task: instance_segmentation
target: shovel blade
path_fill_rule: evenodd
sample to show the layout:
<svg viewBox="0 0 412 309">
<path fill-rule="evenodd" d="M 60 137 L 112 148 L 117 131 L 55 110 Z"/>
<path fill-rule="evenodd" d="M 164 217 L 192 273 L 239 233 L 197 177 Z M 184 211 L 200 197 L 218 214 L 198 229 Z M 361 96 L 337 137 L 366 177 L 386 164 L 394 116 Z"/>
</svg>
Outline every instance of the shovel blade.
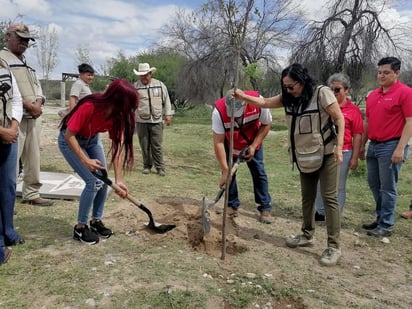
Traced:
<svg viewBox="0 0 412 309">
<path fill-rule="evenodd" d="M 150 210 L 142 204 L 139 204 L 138 207 L 142 210 L 148 215 L 149 219 L 149 223 L 144 225 L 147 227 L 147 228 L 157 233 L 165 233 L 175 228 L 177 226 L 173 224 L 156 224 L 154 220 L 153 216 Z"/>
<path fill-rule="evenodd" d="M 203 196 L 202 205 L 201 215 L 202 217 L 202 223 L 204 235 L 208 234 L 210 231 L 210 224 L 211 226 L 209 214 L 207 210 L 208 206 L 206 203 L 205 199 Z"/>
</svg>

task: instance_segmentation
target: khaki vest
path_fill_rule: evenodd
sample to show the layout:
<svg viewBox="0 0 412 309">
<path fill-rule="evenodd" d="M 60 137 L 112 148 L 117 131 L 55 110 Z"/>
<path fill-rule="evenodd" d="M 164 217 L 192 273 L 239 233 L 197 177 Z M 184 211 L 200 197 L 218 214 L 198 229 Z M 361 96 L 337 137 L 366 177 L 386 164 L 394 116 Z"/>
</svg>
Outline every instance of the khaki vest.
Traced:
<svg viewBox="0 0 412 309">
<path fill-rule="evenodd" d="M 136 111 L 136 119 L 142 119 L 143 121 L 147 121 L 152 119 L 154 121 L 158 121 L 162 119 L 163 105 L 163 91 L 161 82 L 157 80 L 152 78 L 150 84 L 144 85 L 139 81 L 134 84 L 139 94 L 139 103 L 138 107 Z"/>
<path fill-rule="evenodd" d="M 27 65 L 26 63 L 21 60 L 12 53 L 6 49 L 0 50 L 0 58 L 6 61 L 16 80 L 23 100 L 30 102 L 35 102 L 36 98 L 43 97 L 41 85 L 39 81 L 36 76 L 35 70 Z M 23 110 L 23 118 L 31 118 L 30 114 Z"/>
<path fill-rule="evenodd" d="M 11 101 L 13 97 L 12 82 L 10 71 L 7 66 L 7 64 L 0 60 L 0 90 L 3 87 L 9 88 L 6 92 L 0 91 L 0 96 L 1 100 L 0 105 L 0 126 L 5 127 L 9 127 L 10 123 L 12 119 L 12 106 Z"/>
<path fill-rule="evenodd" d="M 296 163 L 299 170 L 304 173 L 309 173 L 319 170 L 322 166 L 324 156 L 333 153 L 335 142 L 336 144 L 336 130 L 331 118 L 326 112 L 320 103 L 322 99 L 321 88 L 324 86 L 318 86 L 306 110 L 301 110 L 301 106 L 291 107 L 285 106 L 286 117 L 290 135 L 290 153 L 292 163 Z"/>
</svg>

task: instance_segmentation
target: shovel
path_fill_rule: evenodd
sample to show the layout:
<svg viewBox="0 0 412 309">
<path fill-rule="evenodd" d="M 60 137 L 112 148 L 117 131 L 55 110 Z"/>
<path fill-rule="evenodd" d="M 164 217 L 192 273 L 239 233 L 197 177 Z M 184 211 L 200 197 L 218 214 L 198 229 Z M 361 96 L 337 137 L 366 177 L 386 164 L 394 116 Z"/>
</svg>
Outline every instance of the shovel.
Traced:
<svg viewBox="0 0 412 309">
<path fill-rule="evenodd" d="M 222 186 L 218 192 L 215 198 L 212 202 L 206 204 L 205 198 L 203 196 L 202 203 L 202 208 L 201 212 L 202 218 L 202 223 L 203 227 L 204 235 L 208 234 L 210 231 L 210 218 L 207 209 L 215 205 L 220 199 L 223 195 L 225 191 L 225 186 Z M 244 157 L 247 153 L 249 148 L 245 147 L 247 148 L 242 149 L 239 154 L 236 160 L 231 169 L 230 175 L 230 179 L 234 176 L 240 163 L 244 161 Z"/>
<path fill-rule="evenodd" d="M 136 206 L 142 210 L 147 214 L 149 218 L 149 223 L 145 225 L 151 230 L 157 233 L 165 233 L 175 228 L 176 225 L 163 224 L 159 224 L 155 223 L 153 216 L 150 210 L 142 204 L 140 203 L 133 197 L 128 194 L 126 198 Z M 117 192 L 122 191 L 122 190 L 118 185 L 114 183 L 108 178 L 107 172 L 104 168 L 103 170 L 93 171 L 94 176 L 101 180 L 112 188 Z"/>
</svg>

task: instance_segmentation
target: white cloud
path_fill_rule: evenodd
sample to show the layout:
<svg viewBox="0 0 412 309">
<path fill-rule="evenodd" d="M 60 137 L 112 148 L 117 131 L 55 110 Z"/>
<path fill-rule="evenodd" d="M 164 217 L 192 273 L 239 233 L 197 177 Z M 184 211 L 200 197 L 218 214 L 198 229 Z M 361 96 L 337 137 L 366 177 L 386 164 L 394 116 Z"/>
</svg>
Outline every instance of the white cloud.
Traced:
<svg viewBox="0 0 412 309">
<path fill-rule="evenodd" d="M 75 54 L 77 47 L 83 47 L 89 51 L 89 55 L 96 69 L 100 68 L 110 57 L 116 57 L 120 49 L 126 56 L 135 55 L 140 51 L 147 49 L 160 39 L 159 29 L 172 18 L 178 7 L 195 8 L 199 7 L 207 0 L 159 0 L 155 1 L 141 0 L 72 0 L 65 1 L 59 0 L 0 0 L 0 19 L 4 21 L 13 20 L 19 15 L 24 16 L 17 21 L 23 21 L 31 27 L 53 25 L 57 31 L 59 36 L 58 67 L 51 73 L 52 78 L 60 78 L 62 72 L 76 72 L 77 66 Z M 326 15 L 326 9 L 321 9 L 328 0 L 318 0 L 314 6 L 313 0 L 299 1 L 302 5 L 306 14 L 312 19 L 319 19 Z M 27 54 L 30 64 L 36 67 L 37 63 L 35 56 L 36 51 L 28 49 Z M 390 14 L 398 13 L 398 20 L 412 17 L 412 10 L 400 12 L 394 11 Z M 409 0 L 404 2 L 412 9 Z M 37 69 L 40 76 L 42 73 Z"/>
</svg>

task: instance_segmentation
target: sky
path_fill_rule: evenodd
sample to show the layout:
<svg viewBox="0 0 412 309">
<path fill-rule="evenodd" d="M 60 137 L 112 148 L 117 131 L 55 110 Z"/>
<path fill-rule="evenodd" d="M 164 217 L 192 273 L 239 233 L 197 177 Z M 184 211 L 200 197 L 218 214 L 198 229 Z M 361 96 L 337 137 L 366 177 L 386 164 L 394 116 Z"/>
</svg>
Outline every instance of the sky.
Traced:
<svg viewBox="0 0 412 309">
<path fill-rule="evenodd" d="M 172 18 L 178 9 L 194 10 L 200 7 L 206 0 L 101 0 L 0 0 L 0 20 L 23 22 L 33 29 L 39 26 L 46 27 L 52 27 L 56 30 L 59 42 L 57 66 L 50 75 L 54 79 L 61 79 L 61 73 L 77 73 L 77 66 L 76 49 L 81 48 L 87 49 L 94 68 L 98 71 L 111 58 L 117 56 L 120 51 L 127 56 L 135 55 L 149 48 L 162 37 L 158 29 Z M 385 13 L 395 20 L 403 20 L 412 22 L 412 0 L 399 0 L 396 8 Z M 327 0 L 295 0 L 300 2 L 309 18 L 320 16 L 322 6 Z M 40 78 L 42 74 L 37 63 L 35 46 L 26 51 L 27 62 L 36 69 Z"/>
</svg>

